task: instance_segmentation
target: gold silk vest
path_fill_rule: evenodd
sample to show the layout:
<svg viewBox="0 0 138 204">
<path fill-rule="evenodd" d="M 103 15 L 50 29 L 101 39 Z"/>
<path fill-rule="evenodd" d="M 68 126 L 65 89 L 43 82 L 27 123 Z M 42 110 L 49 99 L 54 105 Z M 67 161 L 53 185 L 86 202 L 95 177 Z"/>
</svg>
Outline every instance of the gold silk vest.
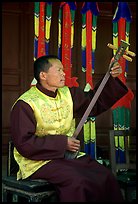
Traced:
<svg viewBox="0 0 138 204">
<path fill-rule="evenodd" d="M 19 100 L 23 100 L 24 101 L 30 105 L 34 113 L 37 123 L 35 135 L 39 137 L 42 137 L 51 134 L 51 138 L 53 134 L 63 134 L 68 136 L 72 136 L 75 130 L 75 123 L 73 119 L 73 103 L 71 95 L 68 87 L 59 88 L 57 94 L 56 98 L 50 97 L 44 94 L 40 91 L 38 90 L 36 86 L 32 86 L 29 90 L 19 97 L 15 103 Z M 40 160 L 42 161 L 31 160 L 22 156 L 17 150 L 18 149 L 14 148 L 14 156 L 19 166 L 19 170 L 17 174 L 17 179 L 21 179 L 20 178 L 24 179 L 30 176 L 42 166 L 52 160 Z"/>
</svg>

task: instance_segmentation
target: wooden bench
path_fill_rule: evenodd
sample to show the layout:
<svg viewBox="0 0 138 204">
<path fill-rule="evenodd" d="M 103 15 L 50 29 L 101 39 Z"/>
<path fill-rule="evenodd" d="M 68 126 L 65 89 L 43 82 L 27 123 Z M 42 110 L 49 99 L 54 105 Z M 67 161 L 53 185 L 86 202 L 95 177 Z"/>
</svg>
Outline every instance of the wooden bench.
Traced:
<svg viewBox="0 0 138 204">
<path fill-rule="evenodd" d="M 15 160 L 13 154 L 13 150 L 14 146 L 11 140 L 9 143 L 8 151 L 7 172 L 7 176 L 2 177 L 2 190 L 3 196 L 2 194 L 3 200 L 3 202 L 16 202 L 20 201 L 31 202 L 41 202 L 44 198 L 45 200 L 45 202 L 57 202 L 58 198 L 54 185 L 53 185 L 47 181 L 42 179 L 34 179 L 17 180 L 16 178 L 16 174 L 18 170 L 18 165 Z"/>
</svg>

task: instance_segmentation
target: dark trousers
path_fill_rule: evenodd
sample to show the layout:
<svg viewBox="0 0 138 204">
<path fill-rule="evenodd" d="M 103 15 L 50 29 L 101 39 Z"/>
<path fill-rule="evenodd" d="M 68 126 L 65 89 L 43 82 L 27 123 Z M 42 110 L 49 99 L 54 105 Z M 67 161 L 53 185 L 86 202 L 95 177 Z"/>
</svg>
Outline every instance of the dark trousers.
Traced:
<svg viewBox="0 0 138 204">
<path fill-rule="evenodd" d="M 42 167 L 30 177 L 34 179 L 37 178 L 45 179 L 52 183 L 56 186 L 58 193 L 60 201 L 61 202 L 109 202 L 107 201 L 114 202 L 123 202 L 123 198 L 118 184 L 114 176 L 111 171 L 96 161 L 91 159 L 89 156 L 83 156 L 82 158 L 76 159 L 66 160 L 68 159 L 57 159 L 50 162 Z"/>
</svg>

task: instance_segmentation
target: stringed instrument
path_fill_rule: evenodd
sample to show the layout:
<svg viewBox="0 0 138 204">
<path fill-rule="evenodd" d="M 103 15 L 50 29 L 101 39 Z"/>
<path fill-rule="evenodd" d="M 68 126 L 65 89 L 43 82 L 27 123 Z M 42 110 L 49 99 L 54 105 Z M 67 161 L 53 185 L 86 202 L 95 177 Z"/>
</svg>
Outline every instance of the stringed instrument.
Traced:
<svg viewBox="0 0 138 204">
<path fill-rule="evenodd" d="M 113 60 L 109 65 L 108 69 L 95 94 L 86 110 L 77 127 L 72 137 L 72 138 L 76 139 L 82 128 L 89 115 L 97 100 L 104 87 L 108 80 L 110 76 L 110 72 L 113 65 L 122 57 L 129 61 L 133 61 L 131 60 L 133 59 L 127 56 L 128 54 L 134 57 L 135 55 L 135 53 L 130 51 L 126 51 L 126 49 L 130 44 L 127 42 L 123 40 L 121 40 L 121 43 L 118 49 L 113 46 L 113 45 L 108 43 L 107 47 L 117 50 L 116 53 L 114 56 Z M 75 153 L 70 151 L 66 151 L 64 157 L 67 159 L 73 159 L 77 157 L 79 153 L 80 150 L 76 152 Z M 126 53 L 127 55 L 123 54 Z"/>
</svg>

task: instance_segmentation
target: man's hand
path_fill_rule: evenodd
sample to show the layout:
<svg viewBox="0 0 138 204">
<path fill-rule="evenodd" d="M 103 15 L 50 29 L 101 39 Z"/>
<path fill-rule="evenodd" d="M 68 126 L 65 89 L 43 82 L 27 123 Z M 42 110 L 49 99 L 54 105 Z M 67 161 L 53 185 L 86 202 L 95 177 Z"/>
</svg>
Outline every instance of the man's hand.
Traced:
<svg viewBox="0 0 138 204">
<path fill-rule="evenodd" d="M 122 72 L 122 68 L 118 62 L 114 63 L 113 67 L 111 69 L 110 73 L 112 77 L 118 77 Z M 114 58 L 112 58 L 111 63 L 113 59 L 114 61 Z"/>
<path fill-rule="evenodd" d="M 67 150 L 74 152 L 77 152 L 79 150 L 80 146 L 80 141 L 76 139 L 69 137 L 68 136 L 67 145 Z"/>
</svg>

